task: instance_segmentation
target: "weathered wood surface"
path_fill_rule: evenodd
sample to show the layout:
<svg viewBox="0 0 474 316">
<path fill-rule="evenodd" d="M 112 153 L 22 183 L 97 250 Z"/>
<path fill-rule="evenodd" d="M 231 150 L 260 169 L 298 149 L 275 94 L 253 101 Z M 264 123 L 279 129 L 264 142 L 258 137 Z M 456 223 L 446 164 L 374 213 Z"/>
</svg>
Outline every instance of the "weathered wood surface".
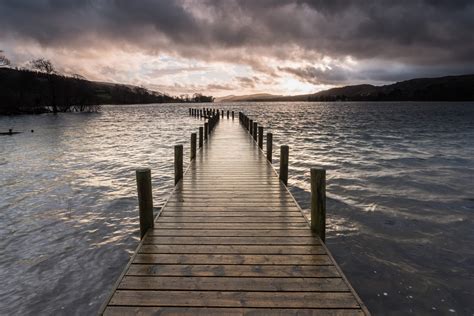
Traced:
<svg viewBox="0 0 474 316">
<path fill-rule="evenodd" d="M 368 313 L 319 238 L 313 234 L 295 202 L 286 188 L 279 180 L 263 153 L 246 130 L 235 121 L 222 120 L 216 127 L 211 137 L 204 144 L 155 222 L 154 228 L 150 229 L 143 240 L 104 310 L 104 315 L 329 315 L 363 315 Z"/>
</svg>

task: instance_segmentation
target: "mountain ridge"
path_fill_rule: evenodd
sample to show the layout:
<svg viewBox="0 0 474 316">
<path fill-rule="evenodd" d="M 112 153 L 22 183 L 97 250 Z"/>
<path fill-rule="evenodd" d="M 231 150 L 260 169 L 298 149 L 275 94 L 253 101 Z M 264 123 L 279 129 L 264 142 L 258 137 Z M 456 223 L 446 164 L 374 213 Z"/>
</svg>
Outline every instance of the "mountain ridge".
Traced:
<svg viewBox="0 0 474 316">
<path fill-rule="evenodd" d="M 239 96 L 232 96 L 231 101 L 226 97 L 217 98 L 216 101 L 222 102 L 265 102 L 288 101 L 396 101 L 474 101 L 474 74 L 468 74 L 464 75 L 457 75 L 429 78 L 416 78 L 398 82 L 391 84 L 378 86 L 367 84 L 352 85 L 333 88 L 310 94 L 306 94 L 289 96 L 283 96 L 260 93 L 258 94 Z M 265 95 L 265 97 L 259 97 L 259 95 Z"/>
</svg>

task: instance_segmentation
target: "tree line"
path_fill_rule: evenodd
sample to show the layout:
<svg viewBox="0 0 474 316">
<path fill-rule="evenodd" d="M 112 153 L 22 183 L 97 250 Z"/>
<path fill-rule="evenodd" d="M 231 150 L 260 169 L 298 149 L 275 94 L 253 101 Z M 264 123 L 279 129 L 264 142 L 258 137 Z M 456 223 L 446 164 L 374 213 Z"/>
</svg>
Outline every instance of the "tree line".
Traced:
<svg viewBox="0 0 474 316">
<path fill-rule="evenodd" d="M 143 87 L 88 81 L 79 74 L 67 75 L 59 73 L 49 60 L 40 58 L 30 61 L 27 68 L 13 68 L 9 59 L 0 50 L 0 114 L 42 113 L 77 112 L 97 112 L 102 104 L 135 104 L 158 103 L 193 102 L 213 102 L 214 98 L 197 93 L 193 95 L 172 96 L 149 90 Z"/>
</svg>

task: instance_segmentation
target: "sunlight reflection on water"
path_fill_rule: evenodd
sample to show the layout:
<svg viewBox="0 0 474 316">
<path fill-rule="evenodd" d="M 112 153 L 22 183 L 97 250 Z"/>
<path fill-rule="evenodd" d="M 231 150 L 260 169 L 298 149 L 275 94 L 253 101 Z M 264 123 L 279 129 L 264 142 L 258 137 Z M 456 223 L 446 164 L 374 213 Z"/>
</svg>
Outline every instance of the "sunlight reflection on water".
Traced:
<svg viewBox="0 0 474 316">
<path fill-rule="evenodd" d="M 450 308 L 461 314 L 472 314 L 474 253 L 471 246 L 474 241 L 473 222 L 474 200 L 474 104 L 394 103 L 304 103 L 254 104 L 237 103 L 218 106 L 238 111 L 242 109 L 274 134 L 275 148 L 283 144 L 290 146 L 289 187 L 307 215 L 309 204 L 309 167 L 318 166 L 328 169 L 328 245 L 350 280 L 374 314 L 429 314 L 435 307 L 438 313 L 448 313 Z M 159 207 L 170 193 L 173 183 L 173 145 L 182 143 L 188 156 L 188 136 L 203 122 L 188 117 L 186 105 L 105 106 L 101 114 L 73 114 L 0 117 L 0 129 L 35 130 L 34 134 L 26 133 L 0 139 L 0 242 L 1 249 L 0 264 L 0 314 L 90 314 L 96 312 L 139 241 L 134 169 L 146 165 L 152 168 L 155 206 Z M 274 165 L 278 167 L 279 150 L 274 151 Z"/>
</svg>

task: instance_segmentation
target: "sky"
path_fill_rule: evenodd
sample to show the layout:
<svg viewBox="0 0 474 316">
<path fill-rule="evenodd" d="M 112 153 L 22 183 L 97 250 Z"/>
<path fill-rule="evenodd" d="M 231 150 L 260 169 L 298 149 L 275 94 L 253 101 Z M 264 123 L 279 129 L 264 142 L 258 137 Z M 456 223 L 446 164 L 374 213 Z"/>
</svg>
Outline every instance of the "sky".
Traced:
<svg viewBox="0 0 474 316">
<path fill-rule="evenodd" d="M 268 93 L 283 95 L 311 93 L 338 86 L 367 83 L 380 85 L 413 78 L 474 73 L 474 1 L 450 0 L 399 0 L 395 1 L 375 0 L 299 0 L 176 0 L 0 0 L 0 47 L 15 66 L 26 66 L 29 61 L 36 58 L 49 58 L 60 72 L 71 74 L 80 74 L 91 80 L 131 84 L 174 95 L 201 93 L 216 96 Z"/>
</svg>

